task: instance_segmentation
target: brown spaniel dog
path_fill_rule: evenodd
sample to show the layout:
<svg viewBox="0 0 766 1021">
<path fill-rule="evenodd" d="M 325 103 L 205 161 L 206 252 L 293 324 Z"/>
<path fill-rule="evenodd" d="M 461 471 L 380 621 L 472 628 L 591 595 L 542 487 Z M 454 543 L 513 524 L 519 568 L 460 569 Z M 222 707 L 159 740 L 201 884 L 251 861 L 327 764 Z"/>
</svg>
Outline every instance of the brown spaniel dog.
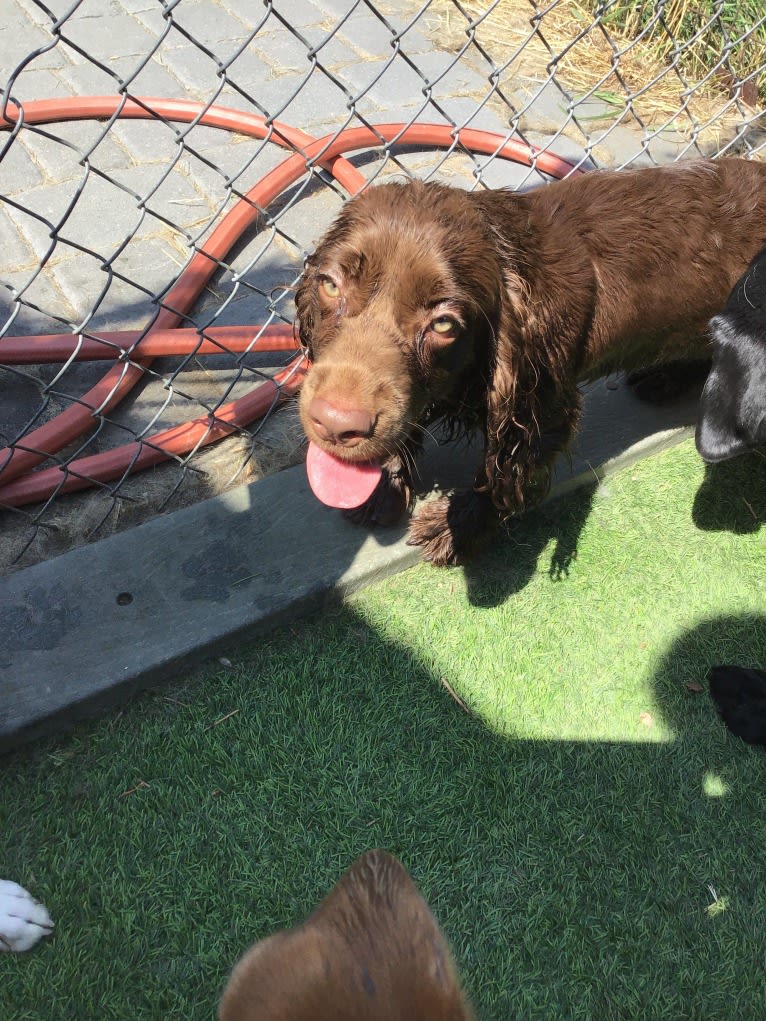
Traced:
<svg viewBox="0 0 766 1021">
<path fill-rule="evenodd" d="M 503 190 L 467 192 L 440 184 L 412 182 L 371 187 L 347 204 L 308 260 L 296 297 L 299 333 L 313 363 L 300 396 L 302 421 L 309 440 L 308 475 L 317 497 L 334 506 L 353 508 L 353 518 L 367 524 L 396 522 L 411 504 L 415 458 L 432 423 L 443 419 L 452 435 L 482 430 L 486 447 L 472 489 L 425 503 L 412 523 L 410 541 L 422 547 L 424 557 L 438 564 L 458 563 L 496 519 L 517 514 L 547 493 L 553 461 L 571 439 L 580 415 L 579 382 L 616 371 L 709 355 L 708 320 L 722 309 L 733 286 L 766 240 L 766 166 L 750 161 L 731 159 L 677 164 L 656 168 L 588 173 L 523 194 Z"/>
</svg>

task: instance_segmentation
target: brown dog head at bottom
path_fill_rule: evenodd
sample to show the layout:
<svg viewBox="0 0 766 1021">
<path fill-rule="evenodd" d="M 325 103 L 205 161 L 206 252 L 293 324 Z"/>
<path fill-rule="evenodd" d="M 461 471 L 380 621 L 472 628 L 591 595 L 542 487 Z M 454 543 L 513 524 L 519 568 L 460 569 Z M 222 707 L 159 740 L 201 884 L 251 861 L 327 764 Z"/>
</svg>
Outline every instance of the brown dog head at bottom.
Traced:
<svg viewBox="0 0 766 1021">
<path fill-rule="evenodd" d="M 474 1014 L 460 986 L 450 949 L 432 914 L 401 862 L 385 851 L 367 851 L 351 867 L 305 922 L 289 930 L 281 931 L 256 943 L 237 964 L 224 990 L 219 1009 L 219 1021 L 427 1021 L 473 1021 Z"/>
</svg>

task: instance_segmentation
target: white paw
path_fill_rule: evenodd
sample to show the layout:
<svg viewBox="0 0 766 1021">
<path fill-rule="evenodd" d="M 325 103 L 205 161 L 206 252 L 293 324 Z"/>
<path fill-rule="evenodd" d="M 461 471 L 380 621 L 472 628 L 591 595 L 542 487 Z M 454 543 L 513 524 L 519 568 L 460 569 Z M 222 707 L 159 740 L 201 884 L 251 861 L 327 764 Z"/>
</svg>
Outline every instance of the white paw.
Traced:
<svg viewBox="0 0 766 1021">
<path fill-rule="evenodd" d="M 35 900 L 24 888 L 12 881 L 0 880 L 0 951 L 26 951 L 36 944 L 40 938 L 50 934 L 54 925 L 44 905 Z"/>
</svg>

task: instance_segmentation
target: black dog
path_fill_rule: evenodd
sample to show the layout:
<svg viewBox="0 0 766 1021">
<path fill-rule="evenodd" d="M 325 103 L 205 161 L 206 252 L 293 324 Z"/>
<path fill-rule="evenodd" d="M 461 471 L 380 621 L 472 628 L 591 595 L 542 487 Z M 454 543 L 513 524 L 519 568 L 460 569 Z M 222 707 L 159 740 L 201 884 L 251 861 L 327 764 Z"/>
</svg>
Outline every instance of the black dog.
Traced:
<svg viewBox="0 0 766 1021">
<path fill-rule="evenodd" d="M 710 694 L 723 721 L 732 732 L 750 744 L 766 744 L 766 672 L 758 670 L 726 665 L 712 667 L 708 675 Z"/>
<path fill-rule="evenodd" d="M 696 433 L 697 448 L 704 461 L 717 462 L 729 459 L 759 444 L 766 443 L 766 248 L 751 263 L 747 271 L 734 287 L 722 312 L 711 320 L 710 326 L 713 342 L 713 364 L 703 390 Z"/>
</svg>

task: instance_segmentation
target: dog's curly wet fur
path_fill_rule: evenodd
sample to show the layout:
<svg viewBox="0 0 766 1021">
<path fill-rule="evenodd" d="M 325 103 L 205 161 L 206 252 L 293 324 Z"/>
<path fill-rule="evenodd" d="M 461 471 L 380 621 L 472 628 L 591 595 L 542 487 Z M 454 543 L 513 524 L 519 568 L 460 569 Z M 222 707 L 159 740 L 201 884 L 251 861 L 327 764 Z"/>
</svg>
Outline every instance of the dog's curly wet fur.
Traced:
<svg viewBox="0 0 766 1021">
<path fill-rule="evenodd" d="M 313 364 L 301 393 L 301 415 L 308 438 L 345 461 L 382 461 L 383 481 L 355 519 L 370 524 L 394 521 L 411 506 L 415 457 L 431 424 L 442 419 L 454 433 L 482 430 L 486 446 L 473 488 L 426 504 L 411 524 L 411 539 L 433 563 L 452 564 L 467 555 L 494 521 L 514 515 L 546 495 L 554 458 L 566 447 L 578 425 L 581 401 L 577 383 L 611 372 L 709 355 L 708 321 L 721 310 L 735 282 L 766 241 L 766 166 L 743 160 L 719 160 L 615 172 L 592 172 L 521 195 L 505 190 L 468 192 L 435 183 L 412 182 L 371 187 L 348 203 L 307 262 L 295 299 L 299 331 Z"/>
</svg>

